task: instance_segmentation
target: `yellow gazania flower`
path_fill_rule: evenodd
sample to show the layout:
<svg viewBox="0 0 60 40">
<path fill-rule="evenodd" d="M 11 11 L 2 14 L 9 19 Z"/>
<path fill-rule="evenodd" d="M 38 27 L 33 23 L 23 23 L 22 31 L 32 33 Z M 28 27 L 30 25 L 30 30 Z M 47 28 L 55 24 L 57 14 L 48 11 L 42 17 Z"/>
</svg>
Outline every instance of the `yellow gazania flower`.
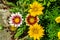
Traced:
<svg viewBox="0 0 60 40">
<path fill-rule="evenodd" d="M 38 39 L 36 40 L 39 40 L 42 36 L 43 38 L 44 32 L 44 30 L 42 26 L 37 24 L 37 22 L 35 25 L 31 25 L 29 29 L 28 34 L 29 36 L 34 38 L 34 40 Z"/>
<path fill-rule="evenodd" d="M 17 27 L 13 26 L 9 27 L 9 30 L 12 31 L 16 31 L 17 29 Z"/>
<path fill-rule="evenodd" d="M 39 15 L 43 14 L 42 9 L 43 11 L 44 7 L 36 1 L 34 2 L 32 3 L 34 4 L 30 4 L 30 10 L 28 12 L 33 16 Z"/>
<path fill-rule="evenodd" d="M 60 32 L 58 32 L 58 39 L 60 39 Z"/>
<path fill-rule="evenodd" d="M 60 16 L 56 18 L 55 21 L 58 23 L 60 23 Z"/>
</svg>

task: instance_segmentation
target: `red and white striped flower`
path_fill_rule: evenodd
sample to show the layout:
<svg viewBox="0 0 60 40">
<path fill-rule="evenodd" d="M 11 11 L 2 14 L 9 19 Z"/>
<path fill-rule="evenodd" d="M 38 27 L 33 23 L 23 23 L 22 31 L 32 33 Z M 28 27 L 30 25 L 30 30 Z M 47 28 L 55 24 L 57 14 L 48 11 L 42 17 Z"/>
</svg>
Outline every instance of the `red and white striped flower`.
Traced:
<svg viewBox="0 0 60 40">
<path fill-rule="evenodd" d="M 15 27 L 19 27 L 22 23 L 22 16 L 19 12 L 15 14 L 13 13 L 12 12 L 10 19 L 9 17 L 10 22 L 9 20 L 10 25 L 14 25 Z"/>
</svg>

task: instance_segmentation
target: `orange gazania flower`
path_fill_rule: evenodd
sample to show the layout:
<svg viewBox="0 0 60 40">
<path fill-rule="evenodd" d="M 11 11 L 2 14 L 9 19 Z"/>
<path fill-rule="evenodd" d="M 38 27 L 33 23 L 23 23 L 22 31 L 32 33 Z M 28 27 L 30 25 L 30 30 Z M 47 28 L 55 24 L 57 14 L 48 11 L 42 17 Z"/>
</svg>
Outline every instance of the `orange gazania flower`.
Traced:
<svg viewBox="0 0 60 40">
<path fill-rule="evenodd" d="M 39 20 L 38 16 L 32 16 L 28 14 L 29 15 L 27 15 L 25 20 L 27 25 L 33 25 L 39 21 Z"/>
</svg>

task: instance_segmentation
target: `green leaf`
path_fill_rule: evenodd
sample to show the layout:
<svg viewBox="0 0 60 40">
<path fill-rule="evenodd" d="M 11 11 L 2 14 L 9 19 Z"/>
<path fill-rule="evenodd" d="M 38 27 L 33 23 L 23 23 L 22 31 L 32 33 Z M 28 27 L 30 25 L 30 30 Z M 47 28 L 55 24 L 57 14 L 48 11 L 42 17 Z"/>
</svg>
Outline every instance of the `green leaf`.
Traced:
<svg viewBox="0 0 60 40">
<path fill-rule="evenodd" d="M 48 8 L 49 7 L 51 3 L 49 1 L 47 4 Z"/>
<path fill-rule="evenodd" d="M 44 0 L 43 6 L 44 5 L 46 5 L 46 1 Z"/>
<path fill-rule="evenodd" d="M 12 7 L 17 6 L 11 2 L 7 2 L 8 7 L 9 6 L 14 6 Z"/>
<path fill-rule="evenodd" d="M 50 2 L 55 2 L 57 0 L 50 0 Z"/>
<path fill-rule="evenodd" d="M 17 32 L 14 37 L 15 38 L 17 38 L 22 35 L 25 29 L 26 29 L 26 25 L 22 25 L 23 27 L 18 28 Z"/>
<path fill-rule="evenodd" d="M 40 1 L 44 1 L 42 0 L 37 0 Z"/>
<path fill-rule="evenodd" d="M 0 30 L 4 29 L 3 28 L 2 24 L 1 26 L 0 24 Z"/>
<path fill-rule="evenodd" d="M 21 30 L 19 31 L 15 34 L 14 38 L 18 38 L 22 33 L 23 35 L 23 28 L 18 28 Z"/>
<path fill-rule="evenodd" d="M 19 7 L 15 7 L 8 10 L 11 12 L 20 12 L 21 9 L 17 8 Z"/>
</svg>

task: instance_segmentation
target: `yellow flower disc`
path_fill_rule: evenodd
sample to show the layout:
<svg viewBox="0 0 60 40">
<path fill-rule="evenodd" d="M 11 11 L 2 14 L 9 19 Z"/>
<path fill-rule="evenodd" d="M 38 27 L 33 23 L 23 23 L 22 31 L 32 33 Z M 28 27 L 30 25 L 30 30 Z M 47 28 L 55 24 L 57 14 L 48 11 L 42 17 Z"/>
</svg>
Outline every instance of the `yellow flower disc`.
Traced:
<svg viewBox="0 0 60 40">
<path fill-rule="evenodd" d="M 18 18 L 16 18 L 14 19 L 15 23 L 19 23 L 20 21 L 20 19 Z"/>
</svg>

